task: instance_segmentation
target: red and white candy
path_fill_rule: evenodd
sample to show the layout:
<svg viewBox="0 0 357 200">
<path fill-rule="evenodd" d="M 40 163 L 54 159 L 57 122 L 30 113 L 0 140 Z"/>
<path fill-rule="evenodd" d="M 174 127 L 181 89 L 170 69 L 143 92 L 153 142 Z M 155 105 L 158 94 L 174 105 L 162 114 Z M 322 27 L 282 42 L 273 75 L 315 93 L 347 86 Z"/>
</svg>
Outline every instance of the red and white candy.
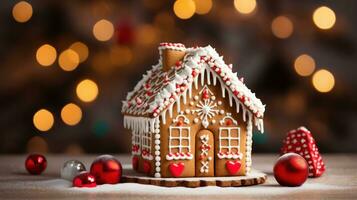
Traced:
<svg viewBox="0 0 357 200">
<path fill-rule="evenodd" d="M 319 177 L 324 173 L 325 169 L 325 165 L 319 152 L 314 139 L 310 131 L 303 127 L 299 127 L 298 129 L 289 131 L 286 137 L 283 142 L 283 146 L 281 150 L 282 154 L 293 152 L 298 154 L 305 158 L 309 166 L 309 177 Z"/>
</svg>

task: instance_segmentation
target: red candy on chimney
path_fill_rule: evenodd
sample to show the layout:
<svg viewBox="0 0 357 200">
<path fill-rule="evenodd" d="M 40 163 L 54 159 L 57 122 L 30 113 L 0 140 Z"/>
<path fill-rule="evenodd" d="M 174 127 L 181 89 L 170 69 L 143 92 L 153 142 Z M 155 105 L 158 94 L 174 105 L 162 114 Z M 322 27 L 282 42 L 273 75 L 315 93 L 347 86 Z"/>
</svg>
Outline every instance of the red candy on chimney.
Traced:
<svg viewBox="0 0 357 200">
<path fill-rule="evenodd" d="M 281 150 L 282 154 L 293 152 L 298 154 L 305 158 L 309 166 L 309 177 L 319 177 L 324 173 L 325 169 L 325 165 L 319 152 L 314 139 L 310 131 L 303 127 L 297 128 L 299 129 L 289 131 L 286 137 L 283 142 L 283 146 Z"/>
</svg>

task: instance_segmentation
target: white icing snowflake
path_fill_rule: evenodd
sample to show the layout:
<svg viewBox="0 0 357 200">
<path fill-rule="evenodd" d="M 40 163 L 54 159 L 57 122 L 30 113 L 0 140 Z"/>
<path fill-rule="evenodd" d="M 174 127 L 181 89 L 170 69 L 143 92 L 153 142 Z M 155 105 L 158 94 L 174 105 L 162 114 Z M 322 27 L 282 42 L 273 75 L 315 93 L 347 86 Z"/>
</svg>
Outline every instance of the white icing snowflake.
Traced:
<svg viewBox="0 0 357 200">
<path fill-rule="evenodd" d="M 202 125 L 206 128 L 208 127 L 209 123 L 208 119 L 209 119 L 213 117 L 220 112 L 219 111 L 218 109 L 214 109 L 217 107 L 217 103 L 214 102 L 209 99 L 204 99 L 206 100 L 202 100 L 197 103 L 196 106 L 199 109 L 192 109 L 192 113 L 197 113 L 197 114 L 202 122 Z"/>
</svg>

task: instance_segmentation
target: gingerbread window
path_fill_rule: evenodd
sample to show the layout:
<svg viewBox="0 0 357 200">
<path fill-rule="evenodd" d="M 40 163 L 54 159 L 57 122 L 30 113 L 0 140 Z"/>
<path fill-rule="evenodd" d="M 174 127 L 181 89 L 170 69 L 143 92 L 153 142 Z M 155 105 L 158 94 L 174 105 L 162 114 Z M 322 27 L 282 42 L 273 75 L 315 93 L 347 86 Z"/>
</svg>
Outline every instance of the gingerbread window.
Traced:
<svg viewBox="0 0 357 200">
<path fill-rule="evenodd" d="M 219 153 L 228 155 L 229 154 L 239 154 L 240 150 L 240 128 L 238 127 L 220 127 L 219 130 Z"/>
<path fill-rule="evenodd" d="M 140 151 L 141 136 L 139 132 L 137 132 L 133 131 L 132 136 L 132 153 L 135 155 L 140 155 L 141 152 Z"/>
<path fill-rule="evenodd" d="M 173 154 L 180 153 L 188 153 L 191 151 L 190 142 L 190 127 L 180 126 L 170 126 L 169 137 L 169 153 Z"/>
<path fill-rule="evenodd" d="M 151 151 L 151 134 L 152 136 L 151 132 L 146 132 L 148 133 L 143 133 L 142 138 L 142 150 L 145 151 L 146 151 L 150 153 Z"/>
<path fill-rule="evenodd" d="M 151 145 L 152 141 L 151 136 L 152 138 L 152 133 L 150 132 L 144 132 L 142 135 L 142 146 L 141 144 L 142 152 L 142 157 L 145 159 L 152 160 L 153 156 L 151 154 Z"/>
</svg>

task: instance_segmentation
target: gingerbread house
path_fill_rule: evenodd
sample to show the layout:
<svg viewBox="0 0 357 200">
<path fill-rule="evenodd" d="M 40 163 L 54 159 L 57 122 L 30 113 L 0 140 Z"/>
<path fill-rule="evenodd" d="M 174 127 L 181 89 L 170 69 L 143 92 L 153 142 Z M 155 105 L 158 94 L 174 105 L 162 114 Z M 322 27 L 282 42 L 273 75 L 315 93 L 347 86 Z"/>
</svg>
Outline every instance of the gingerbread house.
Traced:
<svg viewBox="0 0 357 200">
<path fill-rule="evenodd" d="M 252 133 L 253 125 L 263 133 L 263 117 L 265 106 L 232 70 L 232 65 L 226 65 L 222 58 L 211 46 L 187 48 L 182 44 L 176 43 L 160 43 L 159 50 L 160 58 L 157 64 L 152 67 L 137 84 L 132 92 L 129 92 L 122 106 L 122 112 L 124 116 L 124 126 L 132 131 L 132 161 L 133 169 L 151 176 L 160 177 L 199 177 L 222 176 L 233 176 L 246 175 L 251 169 Z"/>
</svg>

